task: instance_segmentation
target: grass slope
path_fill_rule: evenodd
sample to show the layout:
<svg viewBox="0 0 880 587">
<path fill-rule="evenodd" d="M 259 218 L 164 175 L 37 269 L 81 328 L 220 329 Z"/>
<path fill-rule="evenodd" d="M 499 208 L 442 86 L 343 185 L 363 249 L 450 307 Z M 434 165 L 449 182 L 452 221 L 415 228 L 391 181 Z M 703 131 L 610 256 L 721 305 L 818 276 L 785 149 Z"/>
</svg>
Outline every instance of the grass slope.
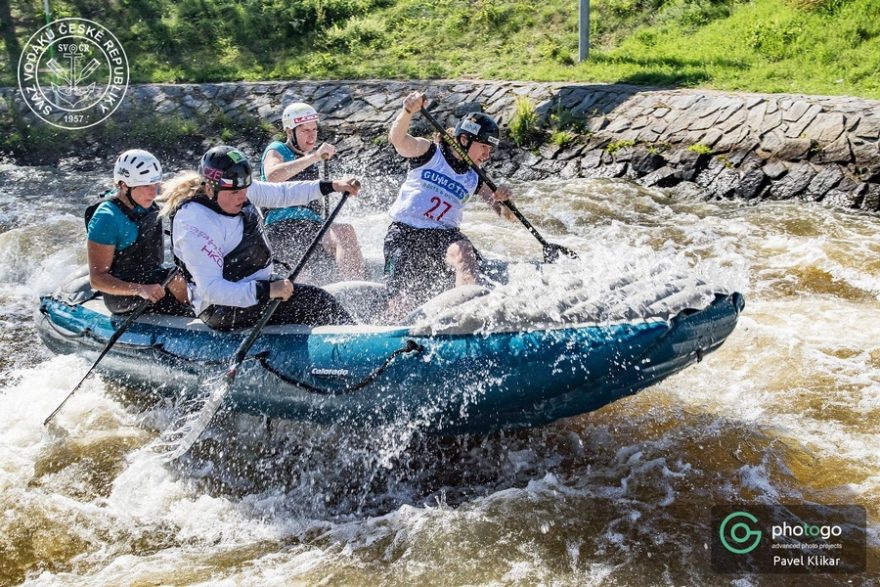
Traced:
<svg viewBox="0 0 880 587">
<path fill-rule="evenodd" d="M 463 78 L 617 82 L 647 85 L 671 85 L 747 91 L 846 94 L 880 99 L 880 1 L 868 0 L 592 0 L 591 60 L 577 64 L 577 0 L 190 0 L 54 0 L 54 17 L 79 16 L 99 21 L 120 37 L 132 65 L 132 81 L 192 81 L 320 78 Z M 10 6 L 20 45 L 42 24 L 42 0 L 30 0 Z M 14 63 L 6 63 L 3 83 L 14 84 Z M 10 62 L 8 47 L 0 55 Z"/>
</svg>

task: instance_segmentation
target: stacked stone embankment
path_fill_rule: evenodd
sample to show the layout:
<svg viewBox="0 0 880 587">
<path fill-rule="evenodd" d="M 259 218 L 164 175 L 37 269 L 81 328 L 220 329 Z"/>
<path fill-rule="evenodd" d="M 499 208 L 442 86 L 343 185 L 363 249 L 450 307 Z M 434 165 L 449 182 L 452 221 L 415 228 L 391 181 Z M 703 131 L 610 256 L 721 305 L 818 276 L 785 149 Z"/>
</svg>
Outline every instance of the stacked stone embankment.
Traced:
<svg viewBox="0 0 880 587">
<path fill-rule="evenodd" d="M 526 180 L 551 178 L 616 177 L 629 179 L 647 186 L 670 187 L 701 193 L 706 197 L 780 200 L 797 198 L 874 211 L 880 210 L 880 102 L 846 97 L 746 94 L 691 90 L 649 89 L 643 87 L 601 84 L 445 81 L 310 81 L 132 86 L 114 119 L 150 112 L 157 116 L 195 118 L 221 115 L 231 120 L 262 120 L 279 125 L 283 106 L 294 101 L 310 102 L 321 114 L 322 139 L 336 142 L 342 157 L 368 163 L 378 174 L 403 171 L 403 161 L 386 142 L 387 130 L 408 91 L 425 91 L 433 101 L 432 111 L 451 126 L 466 111 L 481 110 L 501 119 L 503 128 L 510 122 L 518 97 L 532 102 L 544 126 L 562 118 L 577 131 L 574 140 L 560 145 L 549 142 L 527 149 L 506 140 L 488 169 L 497 176 Z M 17 89 L 3 88 L 0 110 L 11 106 L 27 118 L 28 114 Z M 432 130 L 416 116 L 414 130 L 427 135 Z M 243 145 L 252 154 L 260 153 L 264 145 Z"/>
</svg>

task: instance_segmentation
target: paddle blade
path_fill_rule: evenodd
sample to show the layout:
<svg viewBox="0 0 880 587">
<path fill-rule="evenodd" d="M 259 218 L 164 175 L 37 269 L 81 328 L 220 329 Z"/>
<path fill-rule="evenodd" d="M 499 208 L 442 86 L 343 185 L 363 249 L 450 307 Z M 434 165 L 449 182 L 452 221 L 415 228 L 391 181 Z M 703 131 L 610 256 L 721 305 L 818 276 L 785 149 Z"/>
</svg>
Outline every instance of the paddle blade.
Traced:
<svg viewBox="0 0 880 587">
<path fill-rule="evenodd" d="M 166 462 L 177 460 L 189 451 L 213 419 L 231 388 L 234 380 L 234 370 L 231 377 L 228 371 L 222 378 L 216 379 L 210 384 L 207 392 L 187 402 L 179 407 L 180 412 L 172 425 L 163 433 L 160 452 Z"/>
<path fill-rule="evenodd" d="M 558 261 L 564 257 L 575 259 L 577 259 L 578 255 L 570 249 L 561 245 L 553 243 L 547 243 L 543 249 L 545 263 L 552 263 Z"/>
</svg>

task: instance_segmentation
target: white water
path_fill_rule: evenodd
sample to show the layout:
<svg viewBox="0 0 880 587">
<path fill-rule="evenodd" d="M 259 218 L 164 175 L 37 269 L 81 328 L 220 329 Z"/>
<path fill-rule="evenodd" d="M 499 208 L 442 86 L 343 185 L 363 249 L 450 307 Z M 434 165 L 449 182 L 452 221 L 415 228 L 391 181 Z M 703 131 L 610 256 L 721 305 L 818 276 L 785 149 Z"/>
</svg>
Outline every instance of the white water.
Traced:
<svg viewBox="0 0 880 587">
<path fill-rule="evenodd" d="M 713 575 L 708 565 L 708 509 L 711 504 L 742 500 L 764 503 L 858 503 L 868 508 L 870 531 L 869 565 L 878 570 L 880 497 L 880 218 L 804 204 L 679 201 L 614 180 L 516 185 L 518 206 L 548 238 L 580 252 L 581 260 L 521 274 L 480 303 L 436 319 L 495 325 L 549 322 L 575 306 L 584 311 L 572 319 L 624 317 L 634 304 L 611 303 L 608 296 L 632 283 L 636 292 L 657 292 L 673 281 L 694 304 L 712 288 L 741 291 L 747 306 L 736 331 L 719 351 L 673 378 L 605 409 L 538 430 L 441 440 L 420 438 L 418 422 L 400 422 L 365 435 L 292 423 L 265 423 L 255 418 L 224 419 L 207 433 L 207 442 L 179 467 L 170 467 L 144 448 L 169 421 L 171 410 L 136 401 L 124 390 L 98 377 L 88 380 L 47 432 L 40 423 L 89 367 L 82 358 L 51 356 L 35 338 L 30 321 L 37 294 L 48 292 L 70 267 L 84 260 L 81 211 L 88 180 L 42 172 L 34 184 L 21 181 L 30 170 L 1 168 L 0 232 L 0 455 L 0 584 L 65 585 L 175 584 L 231 585 L 274 584 L 557 584 L 562 585 L 771 584 L 773 578 Z M 520 225 L 502 223 L 476 205 L 467 211 L 464 230 L 486 256 L 511 260 L 540 258 L 540 247 Z M 375 188 L 348 212 L 369 258 L 379 258 L 389 191 Z M 830 576 L 822 584 L 869 581 L 864 577 Z M 66 197 L 47 197 L 62 185 L 68 188 Z"/>
</svg>

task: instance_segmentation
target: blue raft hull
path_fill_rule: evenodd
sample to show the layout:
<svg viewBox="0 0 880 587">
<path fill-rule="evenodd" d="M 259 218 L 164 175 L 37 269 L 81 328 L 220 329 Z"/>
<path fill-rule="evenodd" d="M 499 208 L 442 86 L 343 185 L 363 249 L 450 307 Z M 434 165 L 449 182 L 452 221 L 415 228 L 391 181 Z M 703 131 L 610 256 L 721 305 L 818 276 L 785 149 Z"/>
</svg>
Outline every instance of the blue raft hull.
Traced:
<svg viewBox="0 0 880 587">
<path fill-rule="evenodd" d="M 653 319 L 610 324 L 592 324 L 550 330 L 422 336 L 405 327 L 325 327 L 310 329 L 299 326 L 266 327 L 237 374 L 236 383 L 225 402 L 234 410 L 276 418 L 361 425 L 410 422 L 430 432 L 444 434 L 539 426 L 564 418 L 592 411 L 651 385 L 687 367 L 721 345 L 734 328 L 744 304 L 741 294 L 719 295 L 703 310 L 682 312 L 669 320 Z M 97 368 L 114 380 L 166 395 L 189 393 L 222 372 L 247 332 L 217 333 L 186 319 L 154 316 L 136 320 Z M 94 361 L 122 319 L 109 316 L 92 302 L 72 306 L 51 297 L 44 297 L 36 318 L 38 332 L 47 346 L 56 353 L 79 353 Z"/>
</svg>

